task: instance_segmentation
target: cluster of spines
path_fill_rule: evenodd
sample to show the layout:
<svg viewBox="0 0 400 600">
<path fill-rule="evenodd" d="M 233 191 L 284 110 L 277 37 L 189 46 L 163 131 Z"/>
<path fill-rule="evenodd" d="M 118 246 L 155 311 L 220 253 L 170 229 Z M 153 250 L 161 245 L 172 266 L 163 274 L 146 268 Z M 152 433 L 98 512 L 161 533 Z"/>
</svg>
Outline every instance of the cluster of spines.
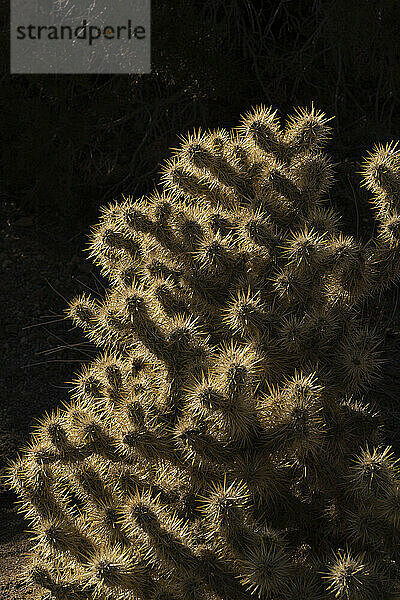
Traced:
<svg viewBox="0 0 400 600">
<path fill-rule="evenodd" d="M 106 208 L 90 239 L 91 255 L 111 284 L 103 301 L 84 295 L 70 303 L 69 315 L 104 352 L 75 380 L 73 403 L 42 420 L 28 449 L 10 470 L 10 482 L 21 498 L 21 506 L 35 530 L 35 557 L 28 574 L 31 581 L 49 590 L 51 597 L 63 599 L 240 600 L 257 596 L 263 600 L 290 599 L 393 600 L 398 592 L 397 548 L 400 531 L 400 474 L 396 459 L 382 444 L 379 418 L 359 397 L 379 371 L 378 335 L 365 326 L 360 308 L 365 298 L 397 278 L 400 272 L 398 197 L 400 174 L 399 152 L 395 144 L 375 148 L 363 166 L 364 183 L 373 194 L 378 224 L 376 237 L 368 246 L 340 232 L 338 216 L 324 203 L 333 179 L 332 163 L 322 150 L 330 134 L 327 118 L 318 109 L 298 110 L 282 130 L 275 111 L 261 107 L 248 113 L 236 131 L 195 132 L 187 136 L 162 170 L 163 191 L 138 200 L 129 197 Z"/>
</svg>

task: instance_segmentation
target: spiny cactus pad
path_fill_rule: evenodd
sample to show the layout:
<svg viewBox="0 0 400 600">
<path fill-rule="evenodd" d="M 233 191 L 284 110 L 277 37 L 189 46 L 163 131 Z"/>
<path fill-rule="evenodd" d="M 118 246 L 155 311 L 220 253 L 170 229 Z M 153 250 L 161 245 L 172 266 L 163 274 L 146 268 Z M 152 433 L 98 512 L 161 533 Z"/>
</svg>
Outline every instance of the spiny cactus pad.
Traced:
<svg viewBox="0 0 400 600">
<path fill-rule="evenodd" d="M 137 199 L 128 197 L 105 208 L 90 240 L 91 255 L 111 284 L 103 301 L 86 295 L 71 301 L 69 314 L 103 352 L 75 380 L 73 397 L 67 407 L 43 418 L 29 446 L 10 468 L 9 479 L 34 530 L 34 553 L 26 576 L 47 590 L 47 597 L 63 600 L 243 600 L 253 598 L 268 600 L 394 600 L 399 597 L 400 464 L 385 443 L 377 413 L 364 402 L 362 394 L 379 372 L 379 334 L 366 322 L 365 300 L 397 279 L 400 273 L 400 153 L 395 144 L 376 147 L 363 162 L 363 184 L 370 190 L 377 223 L 376 237 L 366 244 L 340 232 L 338 215 L 326 204 L 334 170 L 323 149 L 330 135 L 329 119 L 315 109 L 299 110 L 282 127 L 274 111 L 261 106 L 245 115 L 238 129 L 190 133 L 162 168 L 161 186 L 149 196 Z"/>
</svg>

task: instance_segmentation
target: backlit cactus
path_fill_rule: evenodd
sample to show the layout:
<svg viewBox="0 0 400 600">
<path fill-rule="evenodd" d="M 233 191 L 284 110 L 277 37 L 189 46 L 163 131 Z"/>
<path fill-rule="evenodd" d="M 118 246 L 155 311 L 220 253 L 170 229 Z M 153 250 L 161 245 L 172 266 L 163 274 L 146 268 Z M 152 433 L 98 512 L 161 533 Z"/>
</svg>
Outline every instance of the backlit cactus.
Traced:
<svg viewBox="0 0 400 600">
<path fill-rule="evenodd" d="M 34 532 L 34 554 L 26 576 L 56 599 L 243 600 L 256 597 L 265 600 L 394 600 L 400 597 L 400 464 L 384 443 L 376 412 L 363 402 L 362 393 L 379 373 L 379 332 L 370 329 L 362 309 L 364 301 L 400 276 L 400 152 L 394 144 L 376 147 L 365 160 L 362 179 L 372 194 L 377 223 L 377 236 L 366 245 L 339 231 L 337 214 L 325 204 L 334 173 L 329 158 L 321 151 L 330 135 L 327 117 L 315 109 L 297 111 L 283 129 L 274 111 L 261 107 L 246 114 L 238 130 L 190 133 L 162 169 L 162 189 L 140 199 L 128 197 L 104 210 L 90 240 L 91 255 L 111 284 L 103 301 L 85 295 L 70 302 L 69 315 L 103 351 L 76 379 L 72 399 L 65 409 L 44 417 L 22 457 L 11 466 L 9 477 Z"/>
</svg>

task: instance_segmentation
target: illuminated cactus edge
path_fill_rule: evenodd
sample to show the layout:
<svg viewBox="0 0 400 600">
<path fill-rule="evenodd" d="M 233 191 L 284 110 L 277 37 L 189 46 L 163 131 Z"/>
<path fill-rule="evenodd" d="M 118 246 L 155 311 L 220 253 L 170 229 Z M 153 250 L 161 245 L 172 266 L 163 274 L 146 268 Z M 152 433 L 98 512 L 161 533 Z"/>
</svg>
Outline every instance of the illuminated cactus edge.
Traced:
<svg viewBox="0 0 400 600">
<path fill-rule="evenodd" d="M 69 315 L 104 352 L 76 378 L 71 403 L 42 419 L 29 445 L 9 468 L 9 481 L 34 532 L 33 553 L 25 578 L 47 590 L 45 597 L 63 600 L 242 600 L 256 598 L 267 600 L 394 600 L 400 598 L 400 463 L 385 443 L 377 411 L 363 401 L 362 393 L 379 373 L 379 332 L 369 329 L 363 310 L 366 301 L 400 276 L 400 153 L 395 144 L 375 147 L 363 163 L 363 183 L 372 194 L 378 233 L 367 245 L 339 231 L 339 216 L 325 204 L 333 179 L 332 163 L 322 150 L 330 136 L 329 121 L 321 111 L 298 109 L 282 128 L 275 111 L 260 106 L 244 116 L 238 129 L 189 134 L 162 168 L 161 187 L 140 200 L 128 197 L 105 208 L 90 240 L 91 257 L 111 283 L 103 301 L 84 295 L 70 302 Z"/>
</svg>

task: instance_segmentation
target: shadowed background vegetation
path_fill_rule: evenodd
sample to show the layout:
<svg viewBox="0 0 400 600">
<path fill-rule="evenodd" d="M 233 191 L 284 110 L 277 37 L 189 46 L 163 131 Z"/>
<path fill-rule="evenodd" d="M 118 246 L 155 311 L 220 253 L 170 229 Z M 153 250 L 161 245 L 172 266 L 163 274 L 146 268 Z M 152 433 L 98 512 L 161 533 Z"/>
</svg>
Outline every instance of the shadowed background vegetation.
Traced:
<svg viewBox="0 0 400 600">
<path fill-rule="evenodd" d="M 42 221 L 67 219 L 69 226 L 80 228 L 84 219 L 91 219 L 98 206 L 122 192 L 140 193 L 148 188 L 148 182 L 156 173 L 158 163 L 178 135 L 193 127 L 230 126 L 244 109 L 259 102 L 279 106 L 283 113 L 294 104 L 309 104 L 312 100 L 330 114 L 336 114 L 337 150 L 357 157 L 364 146 L 372 141 L 389 139 L 398 127 L 400 41 L 396 29 L 400 12 L 396 0 L 349 2 L 338 0 L 248 2 L 243 0 L 194 2 L 153 0 L 152 74 L 147 76 L 8 76 L 2 86 L 8 155 L 5 166 L 7 198 L 16 201 L 23 211 Z"/>
<path fill-rule="evenodd" d="M 0 255 L 3 324 L 0 333 L 5 350 L 0 419 L 0 451 L 2 464 L 24 440 L 35 417 L 68 398 L 63 381 L 71 379 L 80 362 L 94 356 L 90 345 L 79 344 L 79 337 L 62 318 L 68 296 L 90 289 L 101 290 L 103 281 L 85 261 L 84 247 L 88 226 L 95 222 L 99 206 L 125 193 L 139 195 L 150 190 L 162 160 L 181 134 L 196 128 L 231 127 L 250 106 L 262 103 L 278 107 L 282 116 L 294 105 L 309 106 L 311 102 L 331 116 L 335 114 L 334 137 L 329 149 L 337 163 L 337 183 L 332 201 L 344 216 L 344 228 L 367 239 L 372 235 L 373 224 L 364 199 L 358 193 L 357 162 L 374 143 L 399 138 L 400 62 L 400 38 L 396 29 L 400 16 L 400 6 L 396 0 L 347 2 L 343 0 L 274 0 L 259 2 L 215 0 L 198 1 L 152 0 L 152 74 L 144 76 L 69 76 L 3 75 L 0 91 L 2 109 L 5 153 L 3 171 Z M 397 294 L 392 291 L 376 310 L 387 312 L 390 355 L 385 365 L 385 400 L 394 443 L 398 447 L 396 391 L 398 337 Z M 6 9 L 3 5 L 2 42 L 5 56 L 8 45 Z"/>
</svg>

